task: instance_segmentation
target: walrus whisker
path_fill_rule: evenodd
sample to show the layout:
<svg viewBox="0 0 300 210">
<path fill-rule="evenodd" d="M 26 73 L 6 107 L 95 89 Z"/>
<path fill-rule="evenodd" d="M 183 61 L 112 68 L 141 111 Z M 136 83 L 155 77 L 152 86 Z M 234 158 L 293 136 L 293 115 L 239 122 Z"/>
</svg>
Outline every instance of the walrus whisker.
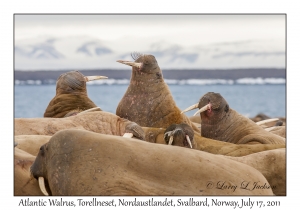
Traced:
<svg viewBox="0 0 300 210">
<path fill-rule="evenodd" d="M 76 116 L 81 115 L 87 112 L 95 111 L 99 110 L 97 111 L 101 111 L 101 108 L 99 107 L 94 107 L 89 109 L 88 109 L 77 114 L 78 115 Z"/>
<path fill-rule="evenodd" d="M 132 138 L 133 136 L 133 134 L 131 133 L 124 133 L 123 137 L 128 138 Z"/>
<path fill-rule="evenodd" d="M 198 104 L 199 103 L 195 104 L 187 108 L 180 113 L 183 114 L 184 113 L 192 110 L 198 108 Z"/>
<path fill-rule="evenodd" d="M 46 190 L 45 186 L 44 177 L 39 177 L 38 180 L 39 185 L 40 189 L 44 195 L 48 196 L 49 195 Z"/>
<path fill-rule="evenodd" d="M 186 138 L 188 143 L 190 147 L 191 149 L 192 147 L 192 145 L 190 139 L 188 135 L 186 135 Z"/>
<path fill-rule="evenodd" d="M 272 118 L 272 119 L 263 120 L 258 122 L 255 123 L 260 126 L 270 122 L 278 121 L 280 119 L 276 118 Z"/>
<path fill-rule="evenodd" d="M 173 131 L 169 131 L 165 133 L 164 136 L 165 141 L 166 139 L 166 138 L 171 136 L 172 132 Z"/>
<path fill-rule="evenodd" d="M 86 82 L 92 81 L 95 80 L 103 79 L 107 79 L 109 77 L 103 76 L 86 76 L 84 77 Z"/>
<path fill-rule="evenodd" d="M 143 54 L 138 52 L 133 52 L 132 54 L 131 52 L 131 57 L 135 60 L 136 60 L 142 56 L 143 56 Z"/>
<path fill-rule="evenodd" d="M 177 128 L 176 129 L 172 131 L 172 135 L 174 135 L 177 131 L 181 131 L 183 129 Z"/>
<path fill-rule="evenodd" d="M 206 105 L 197 111 L 193 116 L 195 116 L 200 113 L 205 111 L 211 108 L 211 106 L 212 105 L 208 104 Z"/>
</svg>

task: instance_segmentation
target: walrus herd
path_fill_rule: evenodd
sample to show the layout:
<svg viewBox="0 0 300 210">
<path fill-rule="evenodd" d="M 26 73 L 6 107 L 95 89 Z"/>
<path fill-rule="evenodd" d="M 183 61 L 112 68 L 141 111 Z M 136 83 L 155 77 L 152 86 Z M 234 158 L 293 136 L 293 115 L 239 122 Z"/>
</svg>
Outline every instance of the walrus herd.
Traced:
<svg viewBox="0 0 300 210">
<path fill-rule="evenodd" d="M 132 72 L 129 85 L 114 114 L 104 111 L 87 96 L 86 82 L 97 79 L 105 79 L 105 76 L 85 76 L 78 71 L 67 72 L 58 77 L 56 85 L 56 94 L 45 109 L 44 118 L 14 118 L 14 195 L 19 196 L 42 195 L 65 196 L 136 195 L 150 196 L 161 195 L 187 195 L 191 196 L 204 195 L 286 195 L 286 156 L 285 121 L 274 119 L 262 115 L 252 119 L 243 116 L 230 107 L 220 93 L 209 92 L 200 97 L 199 102 L 182 111 L 178 108 L 168 87 L 164 80 L 162 73 L 155 56 L 136 53 L 131 55 L 134 61 L 117 60 L 119 63 L 131 66 Z M 183 113 L 197 108 L 196 117 L 190 118 Z"/>
</svg>

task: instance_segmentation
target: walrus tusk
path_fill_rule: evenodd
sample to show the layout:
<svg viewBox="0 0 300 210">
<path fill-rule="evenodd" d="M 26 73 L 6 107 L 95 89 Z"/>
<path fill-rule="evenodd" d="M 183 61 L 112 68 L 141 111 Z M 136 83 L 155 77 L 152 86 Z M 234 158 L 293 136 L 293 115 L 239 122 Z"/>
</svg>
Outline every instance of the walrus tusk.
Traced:
<svg viewBox="0 0 300 210">
<path fill-rule="evenodd" d="M 46 190 L 45 185 L 44 178 L 43 177 L 39 177 L 38 180 L 39 185 L 40 189 L 44 195 L 48 196 L 49 195 Z"/>
<path fill-rule="evenodd" d="M 277 118 L 274 118 L 270 119 L 264 120 L 257 122 L 255 123 L 260 126 L 270 122 L 276 121 L 280 120 Z"/>
<path fill-rule="evenodd" d="M 88 109 L 77 114 L 77 116 L 87 112 L 96 111 L 97 110 L 101 111 L 101 108 L 99 107 L 93 107 L 95 108 Z"/>
<path fill-rule="evenodd" d="M 279 127 L 277 126 L 272 126 L 274 127 L 270 127 L 263 129 L 269 132 Z"/>
<path fill-rule="evenodd" d="M 131 61 L 117 60 L 117 62 L 127 65 L 139 68 L 139 70 L 142 66 L 142 63 L 132 62 Z"/>
<path fill-rule="evenodd" d="M 170 136 L 170 138 L 168 144 L 168 145 L 172 145 L 173 140 L 173 136 Z"/>
<path fill-rule="evenodd" d="M 132 138 L 133 136 L 133 134 L 131 133 L 124 133 L 123 137 L 128 138 Z"/>
<path fill-rule="evenodd" d="M 199 103 L 195 104 L 187 108 L 181 112 L 181 114 L 185 112 L 191 111 L 192 110 L 198 108 L 198 104 Z"/>
<path fill-rule="evenodd" d="M 209 110 L 211 106 L 212 105 L 208 104 L 206 105 L 197 111 L 193 116 L 195 116 L 199 113 L 206 111 L 208 108 Z"/>
<path fill-rule="evenodd" d="M 192 145 L 190 139 L 188 135 L 186 135 L 187 142 L 189 143 L 190 148 L 192 148 Z"/>
<path fill-rule="evenodd" d="M 86 76 L 84 77 L 86 82 L 92 81 L 95 80 L 103 79 L 107 79 L 109 77 L 103 76 Z"/>
</svg>

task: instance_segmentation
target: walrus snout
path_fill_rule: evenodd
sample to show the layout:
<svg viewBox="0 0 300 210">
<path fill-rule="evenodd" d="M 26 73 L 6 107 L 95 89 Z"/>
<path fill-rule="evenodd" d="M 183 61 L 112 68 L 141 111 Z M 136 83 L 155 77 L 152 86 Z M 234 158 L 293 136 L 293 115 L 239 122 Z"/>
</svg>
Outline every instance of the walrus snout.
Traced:
<svg viewBox="0 0 300 210">
<path fill-rule="evenodd" d="M 200 98 L 199 103 L 193 105 L 187 108 L 183 111 L 180 113 L 183 113 L 195 109 L 199 108 L 199 110 L 192 116 L 194 116 L 200 113 L 200 114 L 203 112 L 208 111 L 208 114 L 212 113 L 212 110 L 215 110 L 224 109 L 225 112 L 228 112 L 229 108 L 229 106 L 225 99 L 218 93 L 210 92 L 209 92 Z"/>
<path fill-rule="evenodd" d="M 194 132 L 192 128 L 188 125 L 183 123 L 181 124 L 173 124 L 171 125 L 165 130 L 164 137 L 165 142 L 169 145 L 184 146 L 184 147 L 193 148 L 193 143 Z"/>
</svg>

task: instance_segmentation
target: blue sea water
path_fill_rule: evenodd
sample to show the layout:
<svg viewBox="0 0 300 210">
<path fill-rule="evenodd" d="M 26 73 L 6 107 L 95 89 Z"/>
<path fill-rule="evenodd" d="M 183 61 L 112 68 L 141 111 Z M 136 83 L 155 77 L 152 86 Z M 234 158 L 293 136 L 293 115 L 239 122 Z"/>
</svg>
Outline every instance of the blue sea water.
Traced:
<svg viewBox="0 0 300 210">
<path fill-rule="evenodd" d="M 271 117 L 286 117 L 286 88 L 285 84 L 243 85 L 245 84 L 238 84 L 232 85 L 228 84 L 220 85 L 187 85 L 171 84 L 169 87 L 177 106 L 182 110 L 198 102 L 201 96 L 208 92 L 218 92 L 225 98 L 231 108 L 248 117 L 253 117 L 259 113 L 263 113 Z M 44 112 L 50 101 L 55 95 L 55 85 L 14 85 L 14 118 L 34 118 L 43 117 Z M 93 102 L 103 110 L 109 112 L 114 113 L 118 105 L 128 86 L 127 84 L 116 84 L 106 85 L 87 85 L 88 95 Z M 191 116 L 197 111 L 195 110 L 185 113 L 189 116 Z"/>
</svg>

